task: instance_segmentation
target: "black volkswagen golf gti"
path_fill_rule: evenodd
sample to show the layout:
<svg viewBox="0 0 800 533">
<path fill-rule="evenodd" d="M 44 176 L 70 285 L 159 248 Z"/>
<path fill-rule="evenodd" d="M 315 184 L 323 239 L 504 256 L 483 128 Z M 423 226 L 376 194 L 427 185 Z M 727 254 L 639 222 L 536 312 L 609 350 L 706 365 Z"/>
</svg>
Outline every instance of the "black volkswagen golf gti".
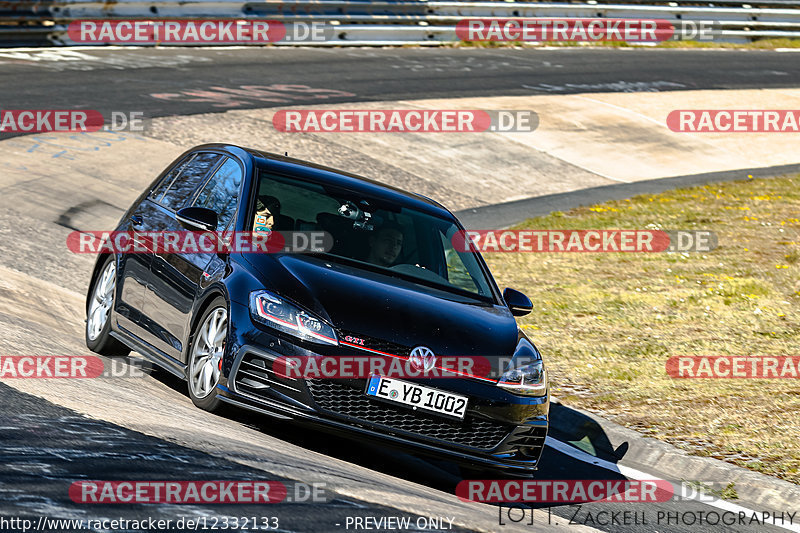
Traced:
<svg viewBox="0 0 800 533">
<path fill-rule="evenodd" d="M 91 350 L 106 355 L 126 354 L 133 349 L 188 382 L 189 395 L 196 406 L 213 412 L 231 404 L 282 419 L 313 423 L 315 427 L 451 459 L 474 468 L 487 468 L 525 475 L 536 468 L 548 428 L 549 393 L 545 369 L 539 352 L 519 328 L 514 317 L 531 312 L 531 300 L 510 288 L 501 293 L 479 253 L 453 244 L 464 229 L 452 213 L 434 201 L 345 172 L 278 155 L 229 145 L 209 144 L 187 151 L 162 173 L 123 216 L 116 230 L 132 235 L 185 230 L 257 232 L 320 231 L 333 238 L 327 251 L 248 253 L 237 250 L 208 253 L 167 253 L 151 247 L 147 253 L 101 253 L 93 270 L 87 301 L 86 343 Z M 400 380 L 378 375 L 345 378 L 293 377 L 275 370 L 275 362 L 290 357 L 320 358 L 356 354 L 389 356 L 428 369 L 440 358 L 484 357 L 492 371 L 482 374 L 459 373 Z M 399 384 L 415 389 L 427 405 L 386 392 Z"/>
</svg>

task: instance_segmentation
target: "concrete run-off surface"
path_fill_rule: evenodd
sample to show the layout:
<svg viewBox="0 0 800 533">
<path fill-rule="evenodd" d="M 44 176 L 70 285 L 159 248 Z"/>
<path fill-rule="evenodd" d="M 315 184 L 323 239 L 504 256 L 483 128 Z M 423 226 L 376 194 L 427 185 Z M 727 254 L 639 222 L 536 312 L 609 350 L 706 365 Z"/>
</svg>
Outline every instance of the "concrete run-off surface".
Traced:
<svg viewBox="0 0 800 533">
<path fill-rule="evenodd" d="M 675 109 L 788 109 L 800 103 L 800 89 L 774 89 L 764 90 L 621 93 L 468 98 L 308 106 L 290 109 L 449 109 L 533 110 L 539 115 L 539 127 L 531 133 L 281 133 L 271 125 L 277 108 L 160 118 L 148 122 L 140 134 L 100 132 L 92 134 L 41 134 L 2 141 L 0 188 L 22 181 L 6 191 L 13 195 L 22 188 L 37 190 L 35 210 L 46 210 L 50 197 L 103 201 L 121 206 L 187 147 L 206 142 L 227 142 L 281 153 L 354 172 L 437 199 L 454 210 L 623 182 L 630 182 L 690 174 L 795 163 L 799 133 L 675 133 L 666 128 L 666 116 Z M 57 185 L 49 182 L 68 173 L 72 178 Z"/>
</svg>

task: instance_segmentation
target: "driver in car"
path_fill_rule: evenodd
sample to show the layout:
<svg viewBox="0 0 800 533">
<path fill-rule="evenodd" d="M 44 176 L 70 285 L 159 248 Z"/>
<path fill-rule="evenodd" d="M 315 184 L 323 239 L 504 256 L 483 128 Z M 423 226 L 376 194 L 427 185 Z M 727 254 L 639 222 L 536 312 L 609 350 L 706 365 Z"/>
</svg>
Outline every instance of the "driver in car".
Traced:
<svg viewBox="0 0 800 533">
<path fill-rule="evenodd" d="M 370 249 L 367 262 L 384 267 L 389 267 L 394 264 L 401 252 L 404 238 L 402 229 L 399 225 L 390 222 L 383 225 L 376 229 L 374 233 L 369 239 L 369 245 Z"/>
</svg>

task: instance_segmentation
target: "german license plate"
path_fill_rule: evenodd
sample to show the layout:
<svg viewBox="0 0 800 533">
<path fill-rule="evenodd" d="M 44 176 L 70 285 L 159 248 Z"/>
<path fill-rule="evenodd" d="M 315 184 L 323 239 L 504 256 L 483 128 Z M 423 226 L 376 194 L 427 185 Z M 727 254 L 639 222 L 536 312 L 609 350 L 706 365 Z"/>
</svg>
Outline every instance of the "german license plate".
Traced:
<svg viewBox="0 0 800 533">
<path fill-rule="evenodd" d="M 367 383 L 366 395 L 383 399 L 392 402 L 408 406 L 415 410 L 420 409 L 460 419 L 464 418 L 467 405 L 467 398 L 463 396 L 421 385 L 383 376 L 372 376 Z"/>
</svg>

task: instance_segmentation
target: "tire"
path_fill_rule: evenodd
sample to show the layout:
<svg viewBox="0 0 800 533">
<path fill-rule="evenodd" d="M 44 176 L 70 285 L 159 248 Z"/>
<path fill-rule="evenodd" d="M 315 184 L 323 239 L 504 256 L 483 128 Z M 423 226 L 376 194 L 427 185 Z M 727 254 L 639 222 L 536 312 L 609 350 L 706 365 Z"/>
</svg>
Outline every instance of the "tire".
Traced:
<svg viewBox="0 0 800 533">
<path fill-rule="evenodd" d="M 111 313 L 115 301 L 116 283 L 116 264 L 114 256 L 110 256 L 105 262 L 93 282 L 90 289 L 90 300 L 87 309 L 87 315 L 85 331 L 85 339 L 87 347 L 92 351 L 105 356 L 116 357 L 128 355 L 131 351 L 128 347 L 110 335 L 111 327 Z"/>
<path fill-rule="evenodd" d="M 221 375 L 221 365 L 225 351 L 229 328 L 228 317 L 228 307 L 225 298 L 219 297 L 213 300 L 200 319 L 192 333 L 187 366 L 187 378 L 189 394 L 192 401 L 196 406 L 210 412 L 219 412 L 223 410 L 224 404 L 217 398 L 216 388 Z"/>
</svg>

